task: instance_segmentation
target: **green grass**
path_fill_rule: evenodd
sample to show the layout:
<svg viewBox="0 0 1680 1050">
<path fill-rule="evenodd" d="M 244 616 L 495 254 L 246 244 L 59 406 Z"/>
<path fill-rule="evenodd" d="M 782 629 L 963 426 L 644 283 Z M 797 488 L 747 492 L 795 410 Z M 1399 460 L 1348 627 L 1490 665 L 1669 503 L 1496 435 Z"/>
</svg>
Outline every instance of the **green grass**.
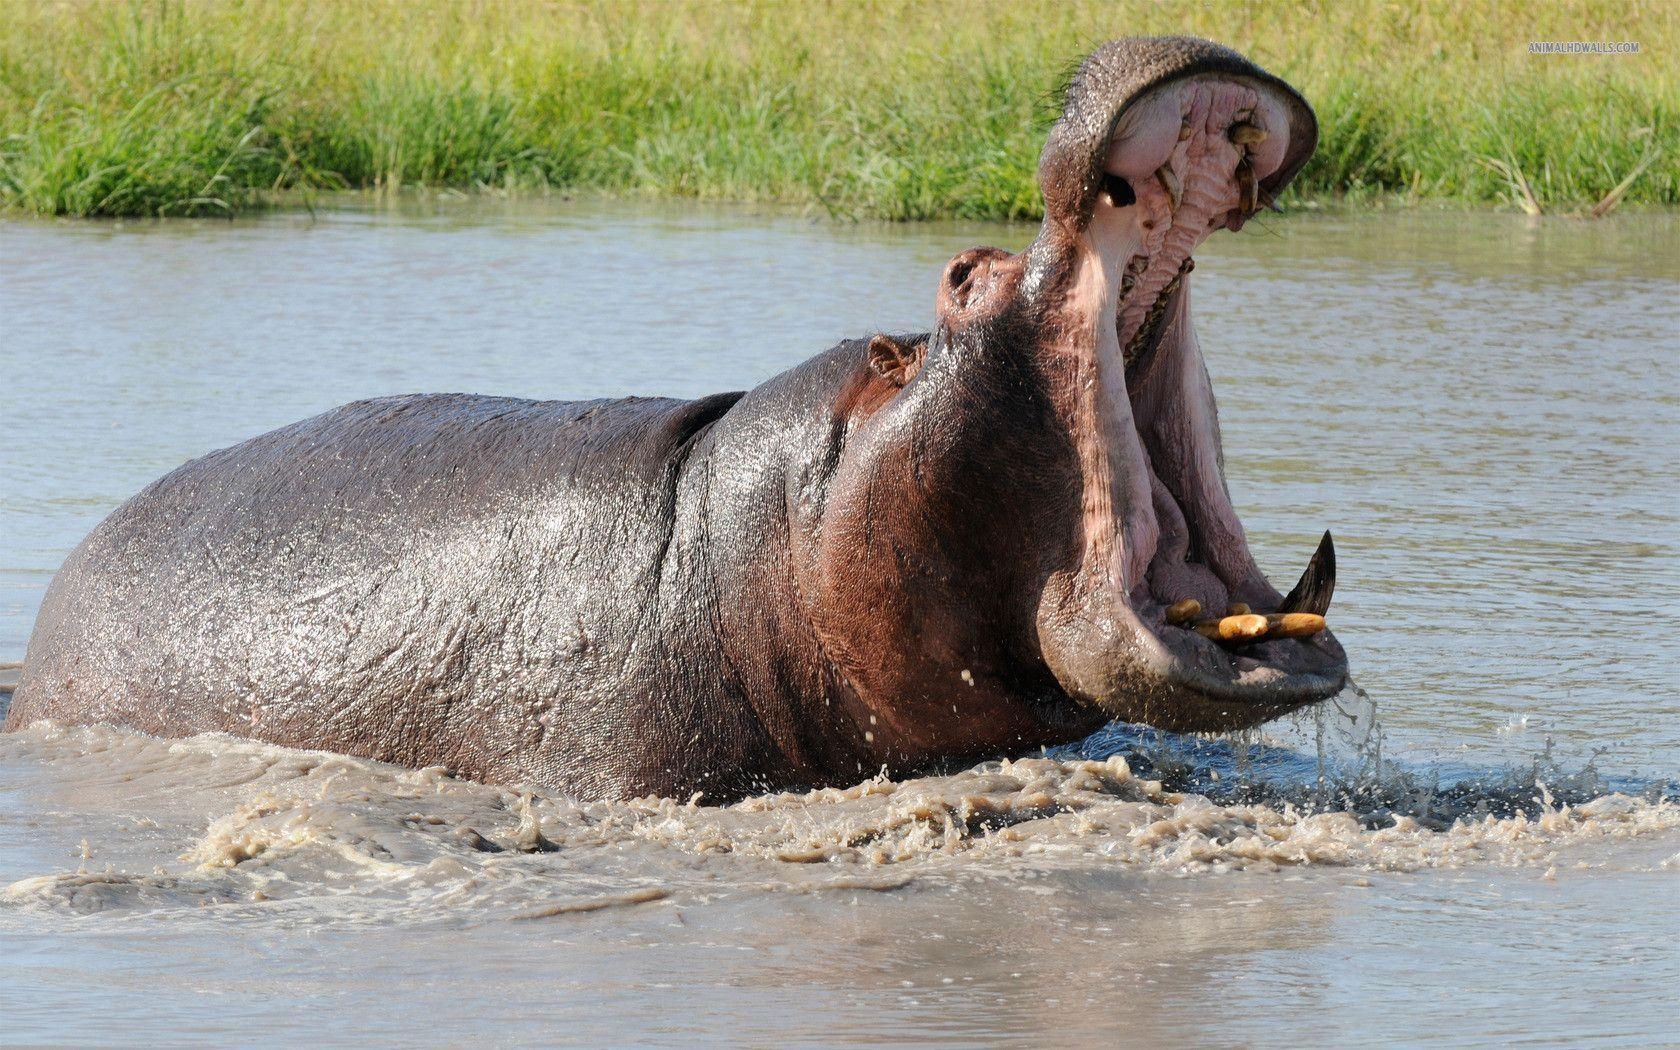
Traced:
<svg viewBox="0 0 1680 1050">
<path fill-rule="evenodd" d="M 371 2 L 8 2 L 0 30 L 0 207 L 46 215 L 171 215 L 235 210 L 325 190 L 427 186 L 511 190 L 563 188 L 807 204 L 843 216 L 886 218 L 1033 218 L 1040 212 L 1033 167 L 1054 107 L 1051 93 L 1070 63 L 1103 38 L 1131 33 L 1194 32 L 1228 42 L 1299 86 L 1320 112 L 1322 147 L 1296 186 L 1302 195 L 1486 202 L 1527 209 L 1586 210 L 1626 182 L 1620 201 L 1680 205 L 1680 4 L 1599 1 L 1465 4 L 1204 2 L 1172 7 L 1138 0 L 801 4 L 375 0 Z M 1529 56 L 1528 40 L 1638 40 L 1635 56 Z"/>
</svg>

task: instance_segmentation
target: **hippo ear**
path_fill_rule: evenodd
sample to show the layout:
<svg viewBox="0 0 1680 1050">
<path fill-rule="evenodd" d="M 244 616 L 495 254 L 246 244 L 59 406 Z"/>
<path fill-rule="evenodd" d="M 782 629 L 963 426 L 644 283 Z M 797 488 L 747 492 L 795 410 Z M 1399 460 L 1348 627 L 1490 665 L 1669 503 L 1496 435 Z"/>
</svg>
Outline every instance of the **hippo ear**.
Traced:
<svg viewBox="0 0 1680 1050">
<path fill-rule="evenodd" d="M 874 372 L 895 386 L 902 387 L 919 371 L 922 355 L 926 345 L 925 341 L 907 345 L 885 334 L 877 334 L 870 340 L 867 353 L 869 365 Z"/>
</svg>

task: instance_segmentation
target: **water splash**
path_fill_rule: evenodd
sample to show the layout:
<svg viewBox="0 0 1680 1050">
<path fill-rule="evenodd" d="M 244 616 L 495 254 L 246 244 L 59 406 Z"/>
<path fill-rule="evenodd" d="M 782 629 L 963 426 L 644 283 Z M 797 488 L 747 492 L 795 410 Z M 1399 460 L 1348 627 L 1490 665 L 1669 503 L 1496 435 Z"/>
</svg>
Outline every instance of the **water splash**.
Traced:
<svg viewBox="0 0 1680 1050">
<path fill-rule="evenodd" d="M 1384 827 L 1406 818 L 1432 830 L 1446 830 L 1459 820 L 1536 816 L 1567 805 L 1579 805 L 1613 792 L 1651 801 L 1680 801 L 1680 784 L 1670 778 L 1606 777 L 1595 768 L 1596 753 L 1576 769 L 1563 764 L 1549 736 L 1543 749 L 1523 764 L 1501 767 L 1445 767 L 1385 757 L 1385 740 L 1377 700 L 1352 681 L 1342 693 L 1290 718 L 1239 733 L 1186 736 L 1118 722 L 1069 747 L 1046 752 L 1052 757 L 1100 759 L 1123 755 L 1139 774 L 1159 778 L 1168 790 L 1199 794 L 1220 805 L 1289 806 L 1306 813 L 1347 813 L 1368 828 Z"/>
<path fill-rule="evenodd" d="M 1559 864 L 1649 866 L 1645 842 L 1669 856 L 1680 827 L 1680 795 L 1669 781 L 1637 786 L 1610 782 L 1590 767 L 1568 770 L 1547 750 L 1528 765 L 1455 780 L 1387 757 L 1374 701 L 1355 689 L 1294 722 L 1239 736 L 1189 737 L 1118 724 L 1050 754 L 895 780 L 883 775 L 852 786 L 761 795 L 719 808 L 657 798 L 585 803 L 558 795 L 458 781 L 439 769 L 412 770 L 320 752 L 297 751 L 216 735 L 166 741 L 107 727 L 37 726 L 0 737 L 0 858 L 14 858 L 0 884 L 0 909 L 141 913 L 189 908 L 306 922 L 428 922 L 439 914 L 552 915 L 726 895 L 899 888 L 925 880 L 1020 880 L 1041 872 L 1169 874 L 1316 867 L 1399 871 L 1494 864 L 1552 870 Z M 83 839 L 73 871 L 62 860 L 75 839 L 42 849 L 36 837 Z"/>
</svg>

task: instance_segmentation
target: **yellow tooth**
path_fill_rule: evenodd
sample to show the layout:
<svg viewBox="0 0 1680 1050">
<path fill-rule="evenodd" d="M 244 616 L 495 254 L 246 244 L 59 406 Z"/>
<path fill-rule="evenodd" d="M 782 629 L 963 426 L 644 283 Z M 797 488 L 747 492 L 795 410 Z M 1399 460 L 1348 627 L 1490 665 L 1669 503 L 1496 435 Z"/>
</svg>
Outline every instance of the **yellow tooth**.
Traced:
<svg viewBox="0 0 1680 1050">
<path fill-rule="evenodd" d="M 1230 129 L 1228 135 L 1230 141 L 1239 146 L 1246 147 L 1259 144 L 1265 141 L 1268 136 L 1266 131 L 1250 123 L 1243 122 L 1233 125 Z"/>
<path fill-rule="evenodd" d="M 1292 639 L 1309 638 L 1326 630 L 1326 621 L 1323 616 L 1307 613 L 1269 614 L 1233 613 L 1222 618 L 1203 620 L 1195 624 L 1193 629 L 1204 636 L 1226 645 L 1240 645 L 1262 640 Z M 1240 602 L 1231 608 L 1248 608 Z"/>
<path fill-rule="evenodd" d="M 1194 629 L 1204 636 L 1219 642 L 1239 644 L 1260 639 L 1266 635 L 1269 627 L 1266 616 L 1249 614 L 1206 620 L 1197 623 Z"/>
<path fill-rule="evenodd" d="M 1258 208 L 1258 184 L 1246 154 L 1238 163 L 1235 174 L 1237 178 L 1241 197 L 1239 206 L 1244 216 L 1252 215 Z"/>
<path fill-rule="evenodd" d="M 1173 171 L 1169 162 L 1162 165 L 1155 173 L 1158 180 L 1169 197 L 1172 209 L 1177 211 L 1182 201 L 1183 193 L 1180 181 Z"/>
<path fill-rule="evenodd" d="M 1247 603 L 1239 602 L 1229 604 L 1226 615 L 1231 616 L 1250 615 L 1253 610 Z"/>
<path fill-rule="evenodd" d="M 1192 134 L 1191 124 L 1187 121 L 1182 123 L 1177 137 L 1180 142 L 1188 140 Z"/>
<path fill-rule="evenodd" d="M 1186 598 L 1175 603 L 1166 609 L 1165 618 L 1167 623 L 1176 626 L 1181 626 L 1194 620 L 1201 615 L 1202 609 L 1201 603 L 1197 599 L 1191 598 Z"/>
<path fill-rule="evenodd" d="M 1326 630 L 1326 621 L 1323 616 L 1309 613 L 1289 613 L 1287 614 L 1271 614 L 1266 617 L 1268 625 L 1265 635 L 1267 639 L 1292 638 L 1307 638 Z"/>
</svg>

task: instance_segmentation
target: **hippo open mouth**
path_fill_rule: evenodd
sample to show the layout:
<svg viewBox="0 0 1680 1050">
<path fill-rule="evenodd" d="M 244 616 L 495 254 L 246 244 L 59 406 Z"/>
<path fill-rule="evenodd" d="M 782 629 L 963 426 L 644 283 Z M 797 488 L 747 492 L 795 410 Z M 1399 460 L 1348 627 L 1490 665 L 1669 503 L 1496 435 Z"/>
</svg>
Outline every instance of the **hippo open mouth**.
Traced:
<svg viewBox="0 0 1680 1050">
<path fill-rule="evenodd" d="M 941 330 L 948 338 L 995 338 L 1029 332 L 1057 414 L 1064 418 L 1079 462 L 1082 525 L 1077 560 L 1049 569 L 1036 622 L 1042 656 L 1065 692 L 1118 716 L 1178 730 L 1228 729 L 1251 725 L 1336 693 L 1347 681 L 1346 655 L 1322 623 L 1334 585 L 1334 552 L 1327 533 L 1300 584 L 1285 598 L 1258 570 L 1224 482 L 1217 409 L 1190 319 L 1190 278 L 1195 248 L 1218 228 L 1235 230 L 1276 196 L 1309 156 L 1317 138 L 1312 111 L 1291 88 L 1234 53 L 1203 41 L 1159 38 L 1119 41 L 1093 53 L 1077 74 L 1039 166 L 1047 213 L 1039 238 L 1018 256 L 982 248 L 953 260 L 940 301 Z"/>
</svg>

